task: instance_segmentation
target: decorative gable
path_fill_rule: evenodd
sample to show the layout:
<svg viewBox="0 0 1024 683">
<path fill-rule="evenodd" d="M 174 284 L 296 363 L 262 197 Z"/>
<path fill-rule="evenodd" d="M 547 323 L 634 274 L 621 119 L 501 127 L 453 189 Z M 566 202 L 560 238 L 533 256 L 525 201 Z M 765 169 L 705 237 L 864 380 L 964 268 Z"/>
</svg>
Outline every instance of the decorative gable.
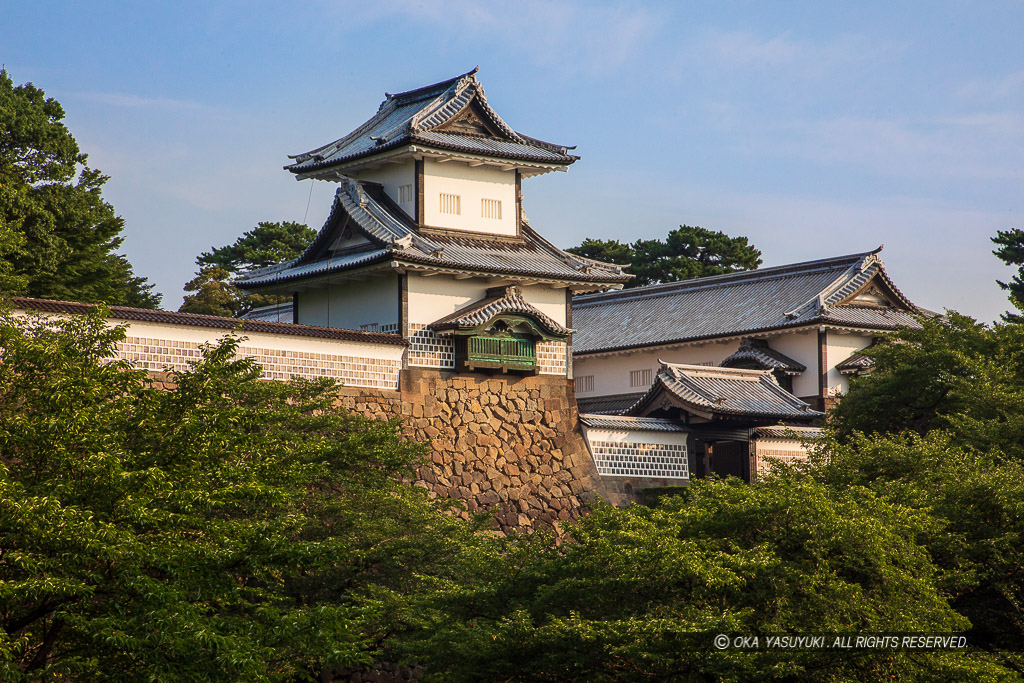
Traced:
<svg viewBox="0 0 1024 683">
<path fill-rule="evenodd" d="M 499 129 L 489 118 L 475 99 L 468 104 L 454 117 L 450 121 L 434 129 L 438 131 L 459 134 L 480 136 L 506 140 L 511 139 Z"/>
<path fill-rule="evenodd" d="M 889 308 L 901 308 L 898 302 L 892 300 L 891 296 L 886 294 L 876 277 L 864 287 L 853 295 L 842 302 L 849 305 L 869 306 Z"/>
</svg>

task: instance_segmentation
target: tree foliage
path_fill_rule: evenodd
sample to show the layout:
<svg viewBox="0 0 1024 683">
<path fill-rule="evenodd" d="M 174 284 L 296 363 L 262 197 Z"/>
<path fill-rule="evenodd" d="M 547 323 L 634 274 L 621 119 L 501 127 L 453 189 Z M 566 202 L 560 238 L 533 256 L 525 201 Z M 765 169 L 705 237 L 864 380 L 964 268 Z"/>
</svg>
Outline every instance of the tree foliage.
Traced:
<svg viewBox="0 0 1024 683">
<path fill-rule="evenodd" d="M 574 254 L 621 265 L 630 265 L 628 271 L 636 276 L 624 286 L 634 287 L 755 269 L 761 264 L 761 253 L 743 237 L 730 237 L 724 233 L 691 226 L 683 225 L 668 234 L 665 240 L 640 240 L 627 244 L 614 240 L 585 239 L 579 246 L 566 250 Z"/>
<path fill-rule="evenodd" d="M 836 439 L 807 472 L 833 489 L 863 485 L 890 500 L 924 511 L 940 522 L 939 533 L 929 534 L 923 541 L 942 573 L 941 583 L 953 597 L 952 605 L 971 621 L 970 642 L 995 653 L 1019 676 L 1024 675 L 1024 663 L 1019 646 L 1024 640 L 1024 325 L 1013 318 L 990 327 L 950 311 L 942 318 L 922 319 L 922 329 L 903 329 L 867 352 L 875 358 L 875 371 L 852 381 L 850 389 L 831 416 Z"/>
<path fill-rule="evenodd" d="M 861 486 L 835 490 L 795 472 L 756 486 L 713 480 L 697 480 L 683 496 L 668 497 L 654 510 L 636 505 L 624 510 L 602 507 L 568 528 L 568 535 L 559 546 L 533 536 L 498 540 L 492 548 L 477 546 L 460 559 L 471 569 L 436 583 L 434 591 L 407 608 L 408 629 L 399 639 L 399 648 L 416 661 L 426 661 L 431 680 L 472 681 L 590 680 L 692 680 L 873 681 L 904 676 L 953 680 L 998 678 L 1002 667 L 988 659 L 957 654 L 811 650 L 801 652 L 718 650 L 712 644 L 712 634 L 761 636 L 798 633 L 949 632 L 967 628 L 967 620 L 950 608 L 937 571 L 919 539 L 940 533 L 939 524 L 922 511 L 888 501 Z"/>
<path fill-rule="evenodd" d="M 188 293 L 179 311 L 184 312 L 237 317 L 254 309 L 283 302 L 283 297 L 245 293 L 230 282 L 236 275 L 296 258 L 302 254 L 316 235 L 315 231 L 302 224 L 294 222 L 260 222 L 257 227 L 245 233 L 233 243 L 201 253 L 196 260 L 199 270 L 196 275 L 184 288 Z"/>
<path fill-rule="evenodd" d="M 938 568 L 937 583 L 951 599 L 949 604 L 970 621 L 969 640 L 972 646 L 993 653 L 999 662 L 1018 677 L 1024 675 L 1024 661 L 1019 648 L 1024 639 L 1024 461 L 995 450 L 981 451 L 949 430 L 934 429 L 923 436 L 908 431 L 902 434 L 858 434 L 843 444 L 832 442 L 806 471 L 835 492 L 863 486 L 888 501 L 925 513 L 936 522 L 919 538 Z"/>
<path fill-rule="evenodd" d="M 1011 303 L 1019 310 L 1024 310 L 1024 230 L 1018 229 L 1011 229 L 1004 231 L 997 231 L 997 236 L 990 239 L 999 247 L 992 253 L 1006 264 L 1018 267 L 1018 273 L 1014 275 L 1010 283 L 997 281 L 1001 288 L 1008 291 Z M 1024 317 L 1016 313 L 1008 312 L 1003 315 L 1004 320 L 1011 322 L 1024 322 Z"/>
<path fill-rule="evenodd" d="M 184 291 L 191 293 L 185 295 L 179 311 L 191 313 L 227 317 L 236 317 L 247 311 L 245 295 L 231 283 L 232 274 L 222 266 L 203 267 L 184 287 Z"/>
<path fill-rule="evenodd" d="M 921 319 L 922 329 L 904 329 L 865 352 L 875 359 L 875 369 L 871 373 L 853 380 L 849 391 L 839 403 L 833 414 L 835 429 L 844 440 L 857 432 L 893 434 L 909 431 L 922 435 L 937 429 L 946 430 L 957 443 L 988 451 L 995 450 L 1024 459 L 1024 326 L 1012 323 L 1000 324 L 990 327 L 952 311 L 943 317 Z"/>
<path fill-rule="evenodd" d="M 102 197 L 102 187 L 109 178 L 86 165 L 88 160 L 62 122 L 65 114 L 60 104 L 30 83 L 15 87 L 7 71 L 0 71 L 0 287 L 6 295 L 21 294 L 36 297 L 156 308 L 161 298 L 143 278 L 136 276 L 126 257 L 115 252 L 123 243 L 124 222 Z"/>
<path fill-rule="evenodd" d="M 55 320 L 6 318 L 0 328 L 4 360 L 0 367 L 0 677 L 4 680 L 89 679 L 150 680 L 293 680 L 331 667 L 369 662 L 382 640 L 381 605 L 366 596 L 371 585 L 401 592 L 426 567 L 454 552 L 448 547 L 469 529 L 428 500 L 423 490 L 399 482 L 422 457 L 423 447 L 400 440 L 394 423 L 359 418 L 334 409 L 334 388 L 325 382 L 266 382 L 252 360 L 234 360 L 238 339 L 226 338 L 190 369 L 174 375 L 175 392 L 151 388 L 147 374 L 107 361 L 124 330 L 108 328 L 102 310 L 86 318 Z"/>
</svg>

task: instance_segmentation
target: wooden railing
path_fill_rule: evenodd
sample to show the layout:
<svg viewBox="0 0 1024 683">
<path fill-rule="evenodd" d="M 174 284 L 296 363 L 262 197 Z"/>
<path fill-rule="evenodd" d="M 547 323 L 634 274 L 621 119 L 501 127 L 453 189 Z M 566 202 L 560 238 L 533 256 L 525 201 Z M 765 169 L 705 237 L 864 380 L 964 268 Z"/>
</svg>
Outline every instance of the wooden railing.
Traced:
<svg viewBox="0 0 1024 683">
<path fill-rule="evenodd" d="M 534 339 L 511 337 L 489 337 L 475 336 L 468 339 L 466 361 L 470 365 L 485 367 L 498 367 L 510 369 L 533 370 L 536 366 L 536 352 Z"/>
</svg>

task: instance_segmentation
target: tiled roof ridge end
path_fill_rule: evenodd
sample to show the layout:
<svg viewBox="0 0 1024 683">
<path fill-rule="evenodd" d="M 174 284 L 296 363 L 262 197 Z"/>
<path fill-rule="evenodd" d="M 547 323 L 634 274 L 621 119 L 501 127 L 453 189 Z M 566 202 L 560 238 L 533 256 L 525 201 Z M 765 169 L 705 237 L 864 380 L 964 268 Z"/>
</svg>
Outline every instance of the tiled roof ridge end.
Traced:
<svg viewBox="0 0 1024 683">
<path fill-rule="evenodd" d="M 737 272 L 645 286 L 595 294 L 582 295 L 574 299 L 574 305 L 595 305 L 610 300 L 619 301 L 667 295 L 680 291 L 714 287 L 730 283 L 781 277 L 792 274 L 803 274 L 830 270 L 840 263 L 850 262 L 850 266 L 859 265 L 864 258 L 876 252 L 862 253 L 775 266 L 767 268 Z"/>
</svg>

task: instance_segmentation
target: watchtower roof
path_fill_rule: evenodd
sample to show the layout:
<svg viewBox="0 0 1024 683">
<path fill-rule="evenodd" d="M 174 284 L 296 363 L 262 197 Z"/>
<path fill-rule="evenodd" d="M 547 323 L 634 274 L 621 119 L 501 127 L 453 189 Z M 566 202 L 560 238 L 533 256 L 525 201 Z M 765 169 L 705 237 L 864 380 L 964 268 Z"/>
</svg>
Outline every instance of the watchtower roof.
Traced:
<svg viewBox="0 0 1024 683">
<path fill-rule="evenodd" d="M 573 147 L 546 142 L 520 133 L 512 129 L 487 102 L 483 86 L 476 78 L 477 68 L 468 72 L 438 83 L 395 94 L 387 93 L 376 114 L 350 133 L 332 142 L 307 152 L 289 156 L 294 162 L 284 167 L 301 178 L 313 176 L 334 167 L 349 166 L 354 162 L 412 145 L 440 153 L 457 153 L 544 165 L 548 167 L 566 167 L 580 158 L 570 153 Z"/>
</svg>

